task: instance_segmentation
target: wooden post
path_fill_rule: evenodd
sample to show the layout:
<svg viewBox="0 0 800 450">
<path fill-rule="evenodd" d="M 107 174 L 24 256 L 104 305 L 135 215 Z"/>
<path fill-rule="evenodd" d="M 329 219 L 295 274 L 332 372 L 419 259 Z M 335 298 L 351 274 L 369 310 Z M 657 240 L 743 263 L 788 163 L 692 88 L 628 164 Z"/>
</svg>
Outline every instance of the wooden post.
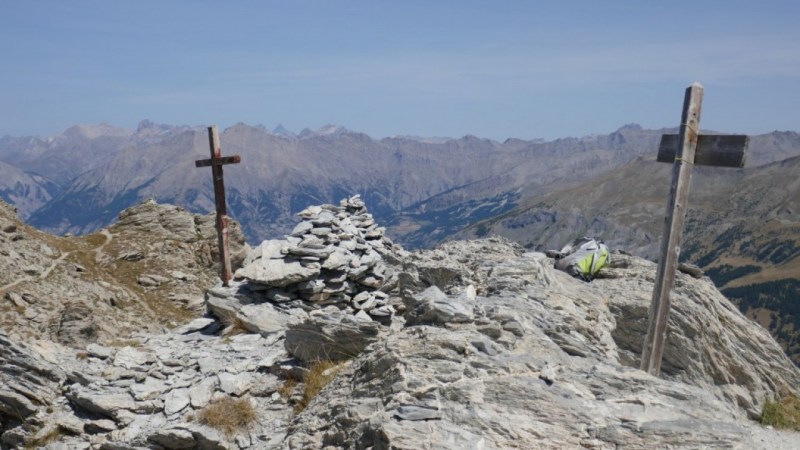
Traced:
<svg viewBox="0 0 800 450">
<path fill-rule="evenodd" d="M 228 157 L 222 157 L 218 132 L 216 125 L 208 127 L 209 142 L 211 158 L 204 160 L 196 160 L 196 167 L 202 167 L 211 166 L 212 170 L 216 209 L 216 224 L 220 257 L 221 269 L 221 278 L 223 286 L 227 286 L 232 277 L 232 273 L 230 256 L 228 234 L 228 222 L 222 166 L 226 164 L 240 163 L 240 157 L 236 155 Z"/>
<path fill-rule="evenodd" d="M 649 323 L 647 336 L 644 343 L 641 364 L 641 369 L 657 377 L 660 372 L 667 323 L 671 302 L 670 294 L 674 284 L 686 211 L 697 142 L 699 133 L 701 109 L 704 88 L 696 82 L 686 89 L 678 140 L 678 147 L 674 162 L 672 180 L 664 233 L 661 244 L 660 253 L 651 306 L 649 312 Z"/>
<path fill-rule="evenodd" d="M 671 301 L 671 291 L 674 284 L 688 199 L 688 193 L 691 182 L 692 169 L 694 165 L 741 168 L 745 164 L 750 137 L 743 135 L 699 135 L 700 114 L 704 87 L 695 83 L 686 90 L 679 135 L 662 135 L 657 161 L 673 163 L 673 174 L 664 233 L 661 246 L 660 256 L 649 315 L 649 326 L 642 353 L 641 369 L 657 376 L 659 375 L 664 348 L 665 336 Z"/>
</svg>

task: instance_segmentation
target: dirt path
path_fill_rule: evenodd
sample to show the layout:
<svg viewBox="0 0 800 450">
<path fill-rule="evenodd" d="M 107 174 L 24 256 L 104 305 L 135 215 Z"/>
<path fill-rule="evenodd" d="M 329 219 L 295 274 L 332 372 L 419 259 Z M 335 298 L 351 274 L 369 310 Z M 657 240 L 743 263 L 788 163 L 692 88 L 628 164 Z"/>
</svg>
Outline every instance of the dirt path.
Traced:
<svg viewBox="0 0 800 450">
<path fill-rule="evenodd" d="M 107 245 L 111 243 L 113 239 L 113 235 L 106 229 L 102 229 L 99 233 L 103 235 L 106 239 L 104 243 L 97 247 L 93 250 L 96 262 L 101 262 L 101 253 Z"/>
<path fill-rule="evenodd" d="M 10 289 L 22 283 L 32 281 L 46 279 L 58 265 L 75 252 L 81 250 L 75 250 L 73 251 L 65 252 L 55 259 L 37 276 L 26 275 L 19 278 L 12 282 L 2 286 L 0 286 L 0 293 L 5 293 Z M 95 255 L 95 260 L 99 262 L 102 250 L 113 240 L 113 235 L 106 229 L 104 229 L 99 232 L 106 238 L 105 242 L 92 250 Z"/>
<path fill-rule="evenodd" d="M 60 263 L 73 253 L 72 251 L 64 253 L 58 258 L 52 261 L 52 262 L 38 277 L 39 280 L 42 280 L 48 277 L 54 268 Z"/>
<path fill-rule="evenodd" d="M 6 294 L 4 293 L 6 293 L 8 289 L 12 288 L 20 283 L 33 280 L 33 277 L 27 276 L 18 279 L 13 282 L 0 287 L 0 293 Z"/>
<path fill-rule="evenodd" d="M 753 448 L 769 450 L 797 450 L 800 446 L 800 432 L 773 429 L 754 425 L 751 429 L 751 436 L 754 446 Z"/>
</svg>

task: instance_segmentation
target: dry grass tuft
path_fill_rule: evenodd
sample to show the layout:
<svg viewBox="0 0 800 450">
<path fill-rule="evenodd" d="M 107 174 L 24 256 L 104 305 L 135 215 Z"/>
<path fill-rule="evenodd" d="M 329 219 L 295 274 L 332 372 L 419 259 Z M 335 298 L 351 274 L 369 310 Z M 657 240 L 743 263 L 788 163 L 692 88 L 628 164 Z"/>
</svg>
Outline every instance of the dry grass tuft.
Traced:
<svg viewBox="0 0 800 450">
<path fill-rule="evenodd" d="M 257 419 L 257 411 L 247 399 L 243 398 L 237 398 L 228 397 L 213 402 L 200 411 L 197 415 L 195 419 L 200 423 L 216 429 L 222 432 L 229 437 L 233 436 L 237 431 L 244 430 Z"/>
<path fill-rule="evenodd" d="M 222 332 L 222 336 L 231 336 L 241 334 L 246 334 L 250 332 L 240 318 L 235 314 L 223 315 L 225 316 L 220 317 L 220 321 L 222 322 L 225 327 Z"/>
<path fill-rule="evenodd" d="M 31 440 L 27 442 L 24 448 L 26 449 L 38 449 L 43 447 L 49 444 L 57 441 L 62 435 L 61 431 L 58 427 L 54 427 L 42 435 Z"/>
<path fill-rule="evenodd" d="M 106 243 L 107 239 L 106 236 L 101 233 L 96 233 L 88 235 L 82 237 L 83 240 L 92 247 L 98 247 Z"/>
<path fill-rule="evenodd" d="M 800 431 L 800 398 L 791 394 L 787 394 L 773 400 L 766 400 L 762 412 L 760 420 L 761 424 L 766 425 L 770 425 L 776 428 L 785 429 L 790 429 Z"/>
<path fill-rule="evenodd" d="M 327 360 L 323 360 L 311 364 L 305 377 L 304 382 L 301 401 L 295 407 L 295 413 L 298 413 L 305 409 L 308 405 L 319 393 L 324 388 L 334 379 L 344 367 L 344 363 Z"/>
<path fill-rule="evenodd" d="M 142 347 L 142 343 L 140 341 L 133 339 L 124 339 L 118 338 L 110 341 L 105 345 L 118 348 L 125 347 L 129 347 L 138 348 Z"/>
<path fill-rule="evenodd" d="M 278 389 L 277 391 L 282 397 L 288 401 L 293 395 L 295 390 L 298 383 L 296 379 L 292 378 L 287 378 L 284 382 Z"/>
</svg>

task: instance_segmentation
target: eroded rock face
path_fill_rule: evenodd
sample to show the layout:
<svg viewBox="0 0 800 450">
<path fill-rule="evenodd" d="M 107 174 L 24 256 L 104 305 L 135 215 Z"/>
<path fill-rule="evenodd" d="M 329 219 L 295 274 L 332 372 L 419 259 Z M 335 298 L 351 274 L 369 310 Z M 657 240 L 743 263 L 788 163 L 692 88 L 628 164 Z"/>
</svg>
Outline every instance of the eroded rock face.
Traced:
<svg viewBox="0 0 800 450">
<path fill-rule="evenodd" d="M 348 360 L 356 357 L 370 344 L 377 342 L 381 329 L 381 325 L 368 319 L 364 320 L 341 311 L 334 307 L 330 307 L 323 310 L 313 311 L 306 320 L 298 323 L 290 323 L 285 333 L 285 348 L 289 354 L 305 362 L 311 362 L 331 360 L 336 361 Z"/>
<path fill-rule="evenodd" d="M 474 314 L 472 302 L 475 298 L 474 288 L 466 293 L 457 300 L 450 299 L 436 285 L 431 287 L 415 295 L 406 296 L 406 319 L 408 325 L 426 324 L 443 325 L 450 323 L 468 323 L 474 321 Z"/>
<path fill-rule="evenodd" d="M 92 310 L 86 305 L 78 302 L 74 302 L 64 306 L 56 325 L 57 327 L 55 334 L 58 342 L 68 345 L 77 346 L 85 346 L 90 343 L 95 342 L 100 336 L 102 332 L 107 334 L 107 330 L 102 330 L 101 325 L 95 321 L 92 315 Z"/>
<path fill-rule="evenodd" d="M 66 379 L 66 373 L 55 364 L 47 360 L 29 346 L 11 340 L 5 332 L 0 331 L 0 448 L 15 445 L 19 438 L 15 429 L 38 423 L 39 416 L 58 402 L 61 396 L 61 387 Z"/>
<path fill-rule="evenodd" d="M 472 448 L 479 444 L 483 448 L 674 447 L 791 448 L 799 435 L 775 435 L 764 442 L 759 428 L 747 419 L 770 392 L 768 386 L 798 389 L 800 373 L 759 326 L 748 321 L 706 281 L 679 274 L 668 342 L 671 368 L 659 379 L 638 370 L 631 343 L 646 324 L 655 265 L 639 259 L 624 257 L 623 267 L 608 269 L 609 278 L 586 284 L 552 268 L 552 261 L 537 253 L 519 254 L 515 247 L 499 240 L 449 244 L 419 265 L 407 264 L 406 280 L 401 279 L 411 306 L 456 303 L 472 308 L 473 320 L 413 320 L 368 349 L 352 364 L 352 371 L 341 377 L 293 423 L 285 444 L 294 449 L 328 445 L 338 448 Z M 496 258 L 485 258 L 473 251 L 479 245 L 495 247 Z M 471 297 L 464 286 L 454 279 L 475 283 L 477 295 Z M 448 296 L 424 286 L 436 283 L 450 292 Z M 434 318 L 459 317 L 445 313 Z"/>
<path fill-rule="evenodd" d="M 785 389 L 798 390 L 797 370 L 767 331 L 739 313 L 738 308 L 717 291 L 710 278 L 694 279 L 691 274 L 678 273 L 672 295 L 672 306 L 669 319 L 662 368 L 663 377 L 702 387 L 746 410 L 753 420 L 759 417 L 763 399 Z M 641 286 L 651 286 L 656 266 L 648 261 L 624 255 L 615 255 L 621 262 L 614 271 L 612 279 L 598 279 L 593 284 L 609 297 L 609 308 L 617 322 L 612 334 L 619 349 L 620 362 L 631 367 L 639 367 L 642 344 L 647 331 L 647 315 L 651 294 Z"/>
</svg>

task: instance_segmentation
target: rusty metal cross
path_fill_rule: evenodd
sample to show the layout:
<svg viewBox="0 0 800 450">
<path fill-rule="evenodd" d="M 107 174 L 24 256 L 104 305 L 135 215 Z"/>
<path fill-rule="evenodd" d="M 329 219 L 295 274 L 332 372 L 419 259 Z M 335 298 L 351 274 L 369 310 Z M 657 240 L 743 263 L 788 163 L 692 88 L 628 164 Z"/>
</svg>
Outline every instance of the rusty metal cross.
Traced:
<svg viewBox="0 0 800 450">
<path fill-rule="evenodd" d="M 674 284 L 691 181 L 692 169 L 695 164 L 722 167 L 744 167 L 750 137 L 743 135 L 699 135 L 701 107 L 704 89 L 700 84 L 695 82 L 686 89 L 681 122 L 678 135 L 662 135 L 657 161 L 662 162 L 673 163 L 672 181 L 663 237 L 661 242 L 660 255 L 651 306 L 649 312 L 649 326 L 642 353 L 641 369 L 657 377 L 660 373 L 668 316 L 671 302 L 670 293 Z"/>
<path fill-rule="evenodd" d="M 216 209 L 216 224 L 221 266 L 221 279 L 224 286 L 228 286 L 229 281 L 232 277 L 231 263 L 228 238 L 228 221 L 223 176 L 223 165 L 240 163 L 241 159 L 239 155 L 222 157 L 217 126 L 208 127 L 209 142 L 211 158 L 202 160 L 195 161 L 196 168 L 211 166 L 212 170 Z"/>
</svg>

